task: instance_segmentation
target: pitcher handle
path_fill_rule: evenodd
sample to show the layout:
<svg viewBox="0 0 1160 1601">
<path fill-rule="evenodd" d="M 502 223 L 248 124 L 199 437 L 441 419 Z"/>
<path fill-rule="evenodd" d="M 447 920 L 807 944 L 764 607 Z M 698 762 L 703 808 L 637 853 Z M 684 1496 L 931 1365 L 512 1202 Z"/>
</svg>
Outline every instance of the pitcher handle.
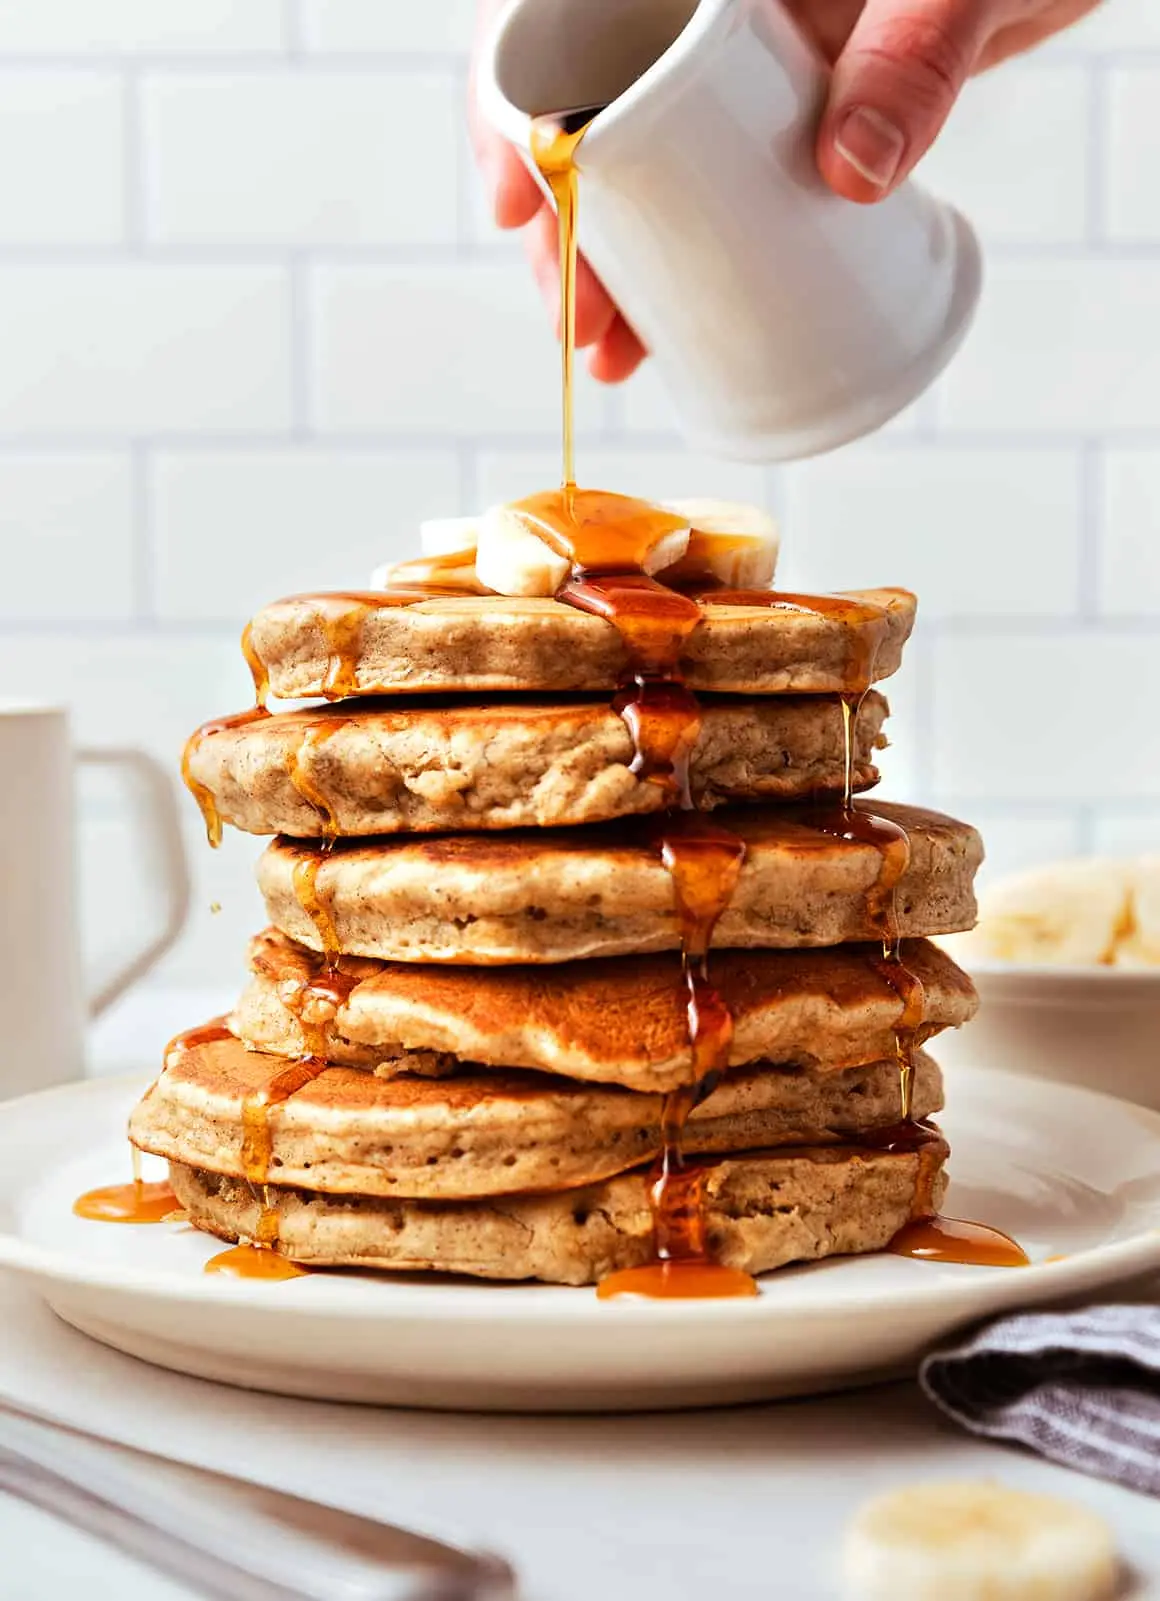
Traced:
<svg viewBox="0 0 1160 1601">
<path fill-rule="evenodd" d="M 90 1018 L 96 1018 L 150 970 L 162 956 L 170 950 L 184 929 L 191 903 L 191 885 L 187 855 L 177 798 L 165 766 L 143 751 L 128 748 L 84 749 L 76 751 L 76 760 L 83 765 L 120 768 L 130 776 L 144 826 L 159 847 L 166 904 L 165 920 L 159 933 L 133 955 L 87 1001 Z"/>
</svg>

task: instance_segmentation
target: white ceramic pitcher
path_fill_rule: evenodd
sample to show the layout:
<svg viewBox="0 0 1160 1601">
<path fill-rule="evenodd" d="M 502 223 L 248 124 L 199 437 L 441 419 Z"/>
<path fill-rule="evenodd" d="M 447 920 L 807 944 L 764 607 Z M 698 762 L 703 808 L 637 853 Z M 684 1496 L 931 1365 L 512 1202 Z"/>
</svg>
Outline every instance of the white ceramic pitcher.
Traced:
<svg viewBox="0 0 1160 1601">
<path fill-rule="evenodd" d="M 961 215 L 910 183 L 874 207 L 836 198 L 818 174 L 813 147 L 829 69 L 778 0 L 516 0 L 503 14 L 483 54 L 477 90 L 484 115 L 526 154 L 532 115 L 604 104 L 580 148 L 580 246 L 650 351 L 668 386 L 689 442 L 713 454 L 765 462 L 824 452 L 878 427 L 918 396 L 944 366 L 966 331 L 979 293 L 982 264 L 975 236 Z"/>
<path fill-rule="evenodd" d="M 67 714 L 64 709 L 0 700 L 0 1099 L 68 1082 L 83 1076 L 85 1026 L 142 976 L 173 945 L 186 920 L 190 896 L 186 856 L 176 798 L 165 769 L 142 751 L 72 749 Z M 75 763 L 119 767 L 139 808 L 143 871 L 156 865 L 166 907 L 160 931 L 150 935 L 95 992 L 87 996 L 81 970 L 76 905 L 74 807 Z"/>
</svg>

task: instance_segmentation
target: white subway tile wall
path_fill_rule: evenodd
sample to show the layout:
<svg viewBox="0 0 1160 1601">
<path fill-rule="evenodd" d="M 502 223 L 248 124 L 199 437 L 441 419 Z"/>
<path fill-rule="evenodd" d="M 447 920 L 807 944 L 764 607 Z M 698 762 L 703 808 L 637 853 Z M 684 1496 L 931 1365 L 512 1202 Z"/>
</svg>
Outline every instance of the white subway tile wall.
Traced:
<svg viewBox="0 0 1160 1601">
<path fill-rule="evenodd" d="M 305 586 L 359 584 L 377 562 L 411 552 L 422 516 L 465 511 L 551 479 L 559 428 L 552 333 L 514 241 L 492 232 L 472 169 L 463 116 L 471 0 L 0 0 L 0 673 L 5 693 L 66 699 L 86 742 L 139 742 L 175 767 L 184 737 L 198 721 L 246 703 L 250 687 L 236 644 L 247 613 L 264 599 Z M 1149 715 L 1160 688 L 1160 99 L 1160 9 L 1155 0 L 1110 0 L 1075 31 L 973 85 L 923 176 L 974 216 L 988 249 L 988 283 L 976 331 L 938 388 L 875 438 L 827 459 L 774 470 L 700 459 L 683 447 L 657 380 L 647 371 L 621 392 L 581 383 L 580 460 L 585 477 L 627 490 L 766 500 L 784 516 L 786 579 L 798 585 L 911 584 L 924 612 L 905 670 L 889 691 L 896 712 L 883 762 L 890 791 L 964 811 L 986 831 L 995 870 L 1074 851 L 1160 849 L 1160 746 Z M 213 858 L 185 806 L 197 880 L 194 926 L 165 970 L 169 981 L 230 989 L 259 914 L 247 872 L 258 843 L 235 839 Z M 103 961 L 150 911 L 120 889 L 135 848 L 115 789 L 86 781 L 81 798 L 90 945 Z"/>
</svg>

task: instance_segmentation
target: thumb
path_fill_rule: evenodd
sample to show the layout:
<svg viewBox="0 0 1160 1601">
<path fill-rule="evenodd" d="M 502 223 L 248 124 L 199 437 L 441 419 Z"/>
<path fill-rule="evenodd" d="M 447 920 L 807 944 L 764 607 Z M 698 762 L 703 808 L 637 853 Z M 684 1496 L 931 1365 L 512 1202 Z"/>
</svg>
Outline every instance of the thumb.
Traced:
<svg viewBox="0 0 1160 1601">
<path fill-rule="evenodd" d="M 880 200 L 902 182 L 936 137 L 993 30 L 996 0 L 869 0 L 835 66 L 828 104 L 818 136 L 818 162 L 824 178 L 838 194 L 861 203 Z"/>
</svg>

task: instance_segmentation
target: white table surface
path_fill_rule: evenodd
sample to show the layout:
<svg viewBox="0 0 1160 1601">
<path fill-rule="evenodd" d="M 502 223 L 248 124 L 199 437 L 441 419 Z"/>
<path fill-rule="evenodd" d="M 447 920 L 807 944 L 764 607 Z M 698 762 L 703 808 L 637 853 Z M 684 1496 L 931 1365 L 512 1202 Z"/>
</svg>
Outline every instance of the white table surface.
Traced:
<svg viewBox="0 0 1160 1601">
<path fill-rule="evenodd" d="M 840 1528 L 861 1500 L 882 1488 L 944 1477 L 988 1477 L 1085 1501 L 1109 1519 L 1139 1577 L 1130 1594 L 1160 1601 L 1160 1503 L 1055 1467 L 1022 1452 L 977 1441 L 944 1423 L 910 1384 L 802 1402 L 688 1414 L 584 1418 L 527 1418 L 367 1410 L 248 1394 L 163 1372 L 101 1347 L 60 1324 L 24 1286 L 0 1275 L 0 1389 L 134 1443 L 393 1521 L 457 1543 L 490 1547 L 515 1562 L 529 1601 L 702 1601 L 706 1595 L 734 1601 L 818 1601 L 839 1596 L 833 1565 Z M 184 1601 L 188 1593 L 0 1495 L 0 1594 L 4 1601 L 58 1601 L 75 1592 L 89 1601 Z M 93 1050 L 96 1071 L 142 1067 L 141 1039 L 159 1039 L 212 1010 L 212 998 L 160 994 L 130 1004 L 102 1030 Z"/>
</svg>

